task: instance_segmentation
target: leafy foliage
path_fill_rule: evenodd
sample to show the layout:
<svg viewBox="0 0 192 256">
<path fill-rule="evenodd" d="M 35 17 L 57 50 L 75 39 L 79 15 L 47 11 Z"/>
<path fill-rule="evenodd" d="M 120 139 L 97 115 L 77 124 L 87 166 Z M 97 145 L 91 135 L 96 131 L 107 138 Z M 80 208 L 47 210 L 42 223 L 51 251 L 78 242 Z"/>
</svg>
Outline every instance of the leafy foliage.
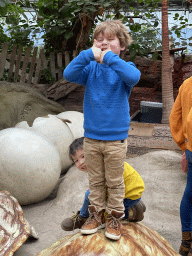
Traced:
<svg viewBox="0 0 192 256">
<path fill-rule="evenodd" d="M 55 51 L 54 52 L 66 51 L 70 52 L 71 55 L 80 51 L 92 45 L 91 36 L 94 28 L 97 23 L 107 18 L 122 19 L 123 22 L 129 27 L 131 35 L 135 42 L 128 48 L 133 58 L 137 55 L 147 54 L 154 45 L 156 50 L 159 41 L 156 37 L 157 31 L 156 27 L 158 26 L 159 22 L 155 16 L 154 13 L 158 6 L 159 0 L 141 0 L 135 5 L 135 0 L 126 0 L 122 1 L 112 0 L 97 0 L 93 1 L 83 0 L 57 0 L 53 1 L 47 0 L 39 0 L 37 4 L 38 14 L 38 26 L 42 28 L 44 32 L 45 52 Z M 143 20 L 143 25 L 132 20 L 136 17 Z M 141 31 L 143 32 L 144 36 L 142 35 Z"/>
<path fill-rule="evenodd" d="M 4 41 L 8 41 L 11 48 L 13 44 L 19 44 L 24 46 L 33 45 L 33 41 L 29 39 L 29 35 L 34 27 L 32 26 L 28 20 L 27 16 L 25 14 L 24 9 L 20 6 L 22 5 L 22 1 L 18 2 L 17 4 L 13 4 L 13 1 L 9 0 L 0 0 L 0 21 L 1 19 L 0 28 L 0 47 Z"/>
<path fill-rule="evenodd" d="M 49 85 L 54 84 L 52 83 L 56 80 L 55 79 L 52 75 L 52 74 L 49 69 L 44 69 L 41 74 L 40 80 L 39 83 L 42 84 L 51 84 Z"/>
<path fill-rule="evenodd" d="M 29 2 L 29 0 L 23 0 L 17 1 L 14 5 L 11 0 L 0 0 L 0 17 L 1 21 L 0 28 L 0 46 L 5 41 L 9 41 L 11 45 L 16 43 L 24 46 L 33 45 L 37 33 L 43 31 L 44 35 L 45 51 L 48 56 L 50 52 L 63 52 L 68 51 L 71 56 L 91 46 L 92 44 L 91 36 L 97 23 L 106 19 L 121 19 L 128 28 L 133 39 L 133 43 L 129 47 L 129 51 L 133 60 L 136 55 L 148 55 L 151 49 L 156 50 L 161 49 L 161 22 L 156 15 L 157 10 L 159 10 L 160 0 L 83 0 L 40 0 L 33 2 Z M 187 18 L 176 13 L 174 18 L 180 25 L 174 25 L 169 33 L 175 33 L 181 40 L 181 45 L 191 44 L 189 39 L 182 38 L 181 30 L 187 26 L 191 26 L 188 22 Z M 24 11 L 24 8 L 32 8 L 36 14 L 34 16 L 34 20 L 29 21 Z M 153 54 L 153 58 L 157 57 L 157 54 Z M 33 40 L 28 36 L 32 34 Z M 177 46 L 178 42 L 172 45 Z M 4 30 L 5 25 L 7 30 Z"/>
</svg>

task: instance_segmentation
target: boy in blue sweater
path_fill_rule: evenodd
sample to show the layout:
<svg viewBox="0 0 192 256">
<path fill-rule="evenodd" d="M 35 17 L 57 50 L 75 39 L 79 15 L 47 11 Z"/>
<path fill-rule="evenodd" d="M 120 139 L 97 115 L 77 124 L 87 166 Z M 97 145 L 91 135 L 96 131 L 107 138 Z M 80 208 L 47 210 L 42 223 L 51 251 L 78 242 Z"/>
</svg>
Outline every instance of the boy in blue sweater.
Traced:
<svg viewBox="0 0 192 256">
<path fill-rule="evenodd" d="M 64 71 L 64 76 L 66 80 L 86 86 L 84 98 L 84 146 L 85 160 L 88 171 L 90 193 L 89 198 L 90 203 L 89 210 L 89 217 L 81 229 L 81 234 L 93 234 L 99 229 L 106 226 L 105 234 L 109 239 L 118 240 L 121 235 L 121 225 L 119 220 L 124 216 L 124 207 L 123 200 L 125 195 L 123 174 L 124 170 L 124 161 L 126 157 L 127 147 L 127 140 L 130 121 L 129 105 L 128 100 L 132 89 L 138 82 L 140 78 L 140 72 L 132 62 L 125 62 L 119 56 L 121 51 L 125 50 L 130 42 L 130 38 L 126 27 L 118 20 L 109 20 L 101 23 L 97 26 L 93 35 L 93 48 L 83 51 L 68 65 Z M 108 199 L 106 203 L 105 190 L 107 184 L 108 190 Z M 106 224 L 104 214 L 106 210 L 107 216 Z"/>
</svg>

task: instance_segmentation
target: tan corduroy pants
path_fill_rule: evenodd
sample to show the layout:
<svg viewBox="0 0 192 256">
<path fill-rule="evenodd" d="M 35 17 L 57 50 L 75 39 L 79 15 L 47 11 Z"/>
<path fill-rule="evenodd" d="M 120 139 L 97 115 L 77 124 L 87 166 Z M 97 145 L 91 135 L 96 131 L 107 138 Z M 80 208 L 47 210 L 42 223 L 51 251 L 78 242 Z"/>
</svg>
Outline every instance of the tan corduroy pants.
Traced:
<svg viewBox="0 0 192 256">
<path fill-rule="evenodd" d="M 123 200 L 125 195 L 124 188 L 124 181 L 123 177 L 124 167 L 124 161 L 126 157 L 127 147 L 127 140 L 121 141 L 103 141 L 86 138 L 84 140 L 84 144 L 85 162 L 87 166 L 88 170 L 89 184 L 90 194 L 89 196 L 90 204 L 96 206 L 98 211 L 105 209 L 109 214 L 113 210 L 124 212 L 124 207 Z M 108 188 L 108 199 L 106 203 L 106 184 Z"/>
</svg>

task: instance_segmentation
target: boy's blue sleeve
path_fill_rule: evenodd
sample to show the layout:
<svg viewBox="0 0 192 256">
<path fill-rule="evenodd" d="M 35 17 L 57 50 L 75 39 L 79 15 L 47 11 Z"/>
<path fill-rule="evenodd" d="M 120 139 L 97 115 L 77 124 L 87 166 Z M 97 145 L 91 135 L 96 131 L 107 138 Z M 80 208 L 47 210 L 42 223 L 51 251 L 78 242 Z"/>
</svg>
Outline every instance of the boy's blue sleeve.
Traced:
<svg viewBox="0 0 192 256">
<path fill-rule="evenodd" d="M 90 62 L 95 60 L 91 47 L 90 49 L 82 51 L 77 57 L 73 59 L 65 69 L 63 73 L 64 78 L 68 81 L 84 85 L 86 85 L 87 78 L 89 73 L 89 66 Z"/>
<path fill-rule="evenodd" d="M 117 73 L 121 78 L 129 87 L 129 89 L 131 89 L 138 83 L 140 79 L 141 73 L 136 67 L 134 63 L 130 62 L 126 62 L 120 58 L 117 54 L 115 54 L 111 51 L 110 51 L 106 53 L 103 59 L 103 63 L 107 65 Z"/>
</svg>

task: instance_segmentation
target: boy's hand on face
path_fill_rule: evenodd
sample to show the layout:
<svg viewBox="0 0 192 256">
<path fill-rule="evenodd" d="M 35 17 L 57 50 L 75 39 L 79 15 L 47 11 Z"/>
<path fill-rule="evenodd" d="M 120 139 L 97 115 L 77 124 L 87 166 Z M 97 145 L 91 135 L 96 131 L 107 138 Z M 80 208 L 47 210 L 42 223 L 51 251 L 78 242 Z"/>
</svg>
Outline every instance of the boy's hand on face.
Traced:
<svg viewBox="0 0 192 256">
<path fill-rule="evenodd" d="M 97 44 L 95 39 L 94 41 L 94 45 L 93 43 L 92 49 L 96 62 L 100 63 L 98 62 L 100 62 L 101 52 L 102 52 L 100 48 L 97 47 Z"/>
<path fill-rule="evenodd" d="M 110 51 L 111 51 L 110 45 L 108 42 L 107 47 L 107 49 L 103 51 L 101 51 L 100 63 L 103 64 L 103 59 L 106 53 Z"/>
<path fill-rule="evenodd" d="M 94 43 L 92 47 L 92 50 L 96 61 L 99 63 L 103 64 L 103 59 L 105 55 L 108 51 L 111 51 L 110 45 L 108 42 L 106 50 L 102 51 L 99 47 L 98 49 L 97 42 L 97 41 L 95 38 Z"/>
</svg>

